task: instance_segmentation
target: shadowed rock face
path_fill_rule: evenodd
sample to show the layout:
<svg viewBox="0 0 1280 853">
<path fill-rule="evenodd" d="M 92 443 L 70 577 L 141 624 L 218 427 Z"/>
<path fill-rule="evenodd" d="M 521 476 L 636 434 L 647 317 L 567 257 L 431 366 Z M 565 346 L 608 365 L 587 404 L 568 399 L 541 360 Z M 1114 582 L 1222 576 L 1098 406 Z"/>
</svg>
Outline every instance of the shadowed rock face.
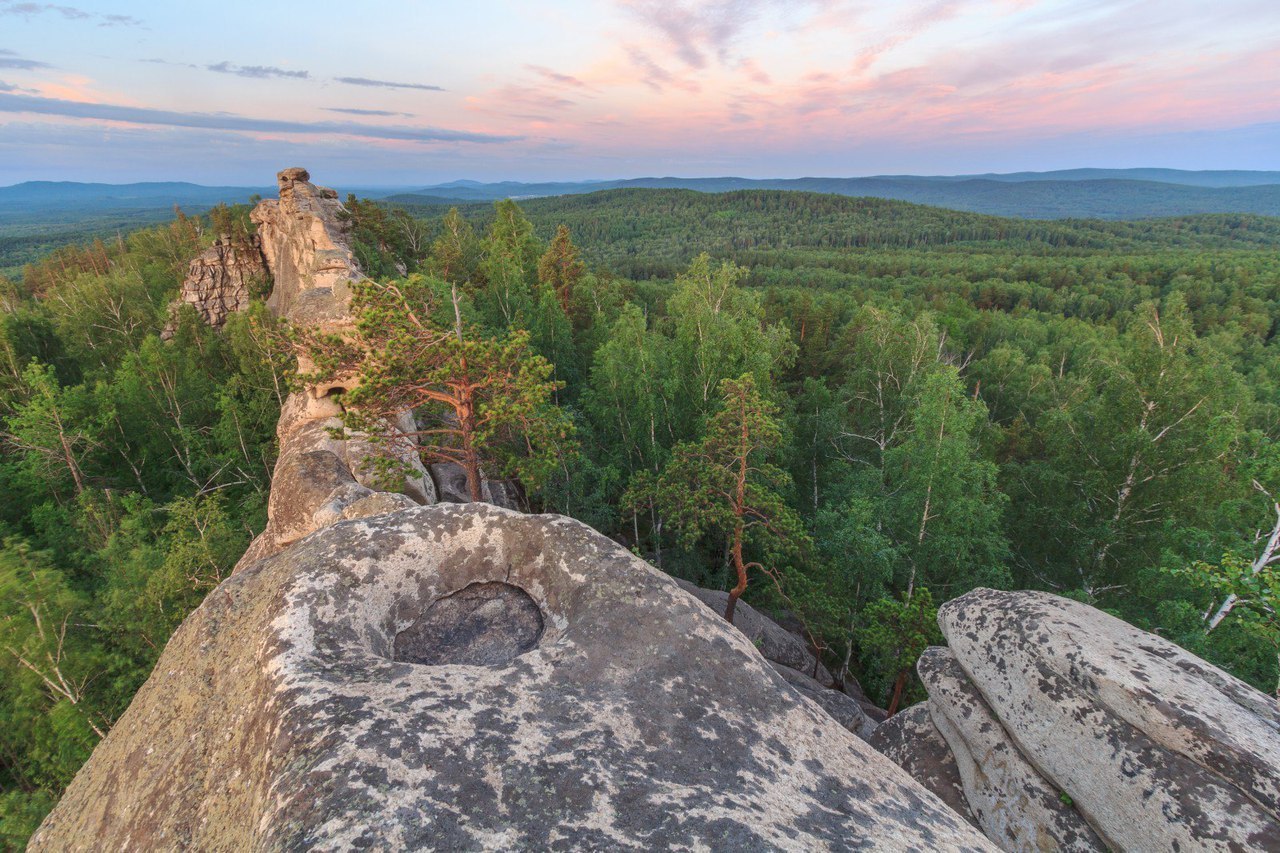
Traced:
<svg viewBox="0 0 1280 853">
<path fill-rule="evenodd" d="M 225 236 L 192 260 L 181 288 L 180 300 L 171 307 L 171 312 L 182 304 L 192 305 L 202 320 L 214 328 L 222 328 L 229 313 L 243 310 L 249 306 L 253 287 L 267 283 L 271 278 L 257 240 L 236 242 Z M 172 337 L 175 325 L 172 313 L 171 318 L 160 336 L 164 339 Z"/>
<path fill-rule="evenodd" d="M 933 650 L 922 658 L 919 671 L 930 692 L 929 715 L 957 760 L 967 803 L 992 839 L 1011 851 L 1033 844 L 1060 849 L 1181 850 L 1280 849 L 1280 712 L 1274 700 L 1169 642 L 1083 604 L 1044 593 L 982 590 L 955 599 L 941 608 L 938 619 L 951 650 Z M 907 746 L 899 743 L 891 754 L 910 770 Z"/>
<path fill-rule="evenodd" d="M 543 633 L 544 624 L 540 609 L 534 600 L 520 587 L 501 582 L 477 582 L 432 603 L 413 624 L 396 635 L 394 643 L 394 660 L 427 665 L 465 664 L 470 665 L 496 665 L 505 664 L 536 647 Z"/>
<path fill-rule="evenodd" d="M 950 748 L 932 721 L 927 703 L 921 703 L 900 712 L 878 725 L 868 739 L 869 743 L 900 766 L 954 810 L 972 823 L 977 824 L 966 798 L 959 769 Z"/>
<path fill-rule="evenodd" d="M 638 558 L 578 522 L 556 516 L 525 516 L 482 504 L 441 504 L 335 524 L 273 556 L 245 568 L 216 590 L 173 636 L 154 673 L 32 841 L 32 850 L 106 849 L 296 850 L 307 849 L 815 849 L 988 850 L 985 839 L 888 761 L 790 689 L 740 633 Z"/>
</svg>

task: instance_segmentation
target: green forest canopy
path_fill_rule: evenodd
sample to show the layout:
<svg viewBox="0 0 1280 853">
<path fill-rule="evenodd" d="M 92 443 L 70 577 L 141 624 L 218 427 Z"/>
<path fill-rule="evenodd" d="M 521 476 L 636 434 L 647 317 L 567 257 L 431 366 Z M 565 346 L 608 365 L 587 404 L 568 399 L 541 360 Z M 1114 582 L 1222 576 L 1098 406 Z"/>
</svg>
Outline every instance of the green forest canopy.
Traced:
<svg viewBox="0 0 1280 853">
<path fill-rule="evenodd" d="M 1280 316 L 1280 219 L 1227 215 L 1134 222 L 1036 222 L 977 216 L 894 202 L 795 193 L 629 190 L 511 204 L 405 210 L 350 200 L 358 260 L 375 279 L 413 274 L 460 289 L 478 335 L 521 333 L 554 370 L 560 414 L 572 420 L 581 455 L 527 494 L 532 508 L 568 513 L 623 541 L 670 573 L 724 589 L 736 580 L 723 529 L 682 511 L 674 475 L 711 442 L 726 390 L 749 376 L 768 447 L 770 513 L 788 519 L 787 537 L 743 534 L 743 562 L 757 565 L 746 599 L 799 612 L 841 677 L 856 677 L 880 703 L 905 690 L 903 661 L 918 653 L 921 602 L 944 601 L 976 586 L 1046 589 L 1087 601 L 1176 641 L 1268 692 L 1277 686 L 1277 638 L 1272 570 L 1251 571 L 1259 533 L 1273 529 L 1280 486 L 1280 359 L 1274 339 Z M 0 489 L 0 839 L 0 846 L 20 846 L 142 683 L 175 626 L 228 572 L 262 524 L 274 455 L 274 424 L 290 376 L 273 320 L 259 303 L 215 333 L 185 308 L 172 342 L 158 338 L 188 260 L 213 238 L 203 219 L 183 217 L 115 240 L 59 249 L 0 286 Z M 1241 603 L 1210 631 L 1205 616 L 1234 591 Z M 572 237 L 546 244 L 561 223 Z"/>
</svg>

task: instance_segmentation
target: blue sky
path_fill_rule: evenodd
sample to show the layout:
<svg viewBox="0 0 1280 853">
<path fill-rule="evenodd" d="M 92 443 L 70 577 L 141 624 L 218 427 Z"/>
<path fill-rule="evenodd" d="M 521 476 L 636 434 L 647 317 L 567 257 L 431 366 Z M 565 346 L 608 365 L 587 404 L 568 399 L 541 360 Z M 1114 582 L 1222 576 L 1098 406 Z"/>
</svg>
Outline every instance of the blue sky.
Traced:
<svg viewBox="0 0 1280 853">
<path fill-rule="evenodd" d="M 185 179 L 205 183 L 264 184 L 284 165 L 304 165 L 326 183 L 408 185 L 460 178 L 541 180 L 673 175 L 799 176 L 1040 170 L 1081 166 L 1280 169 L 1280 3 L 1268 0 L 929 0 L 906 3 L 835 0 L 601 0 L 597 2 L 223 2 L 195 4 L 70 0 L 71 5 L 0 0 L 0 185 L 33 179 L 124 181 Z"/>
</svg>

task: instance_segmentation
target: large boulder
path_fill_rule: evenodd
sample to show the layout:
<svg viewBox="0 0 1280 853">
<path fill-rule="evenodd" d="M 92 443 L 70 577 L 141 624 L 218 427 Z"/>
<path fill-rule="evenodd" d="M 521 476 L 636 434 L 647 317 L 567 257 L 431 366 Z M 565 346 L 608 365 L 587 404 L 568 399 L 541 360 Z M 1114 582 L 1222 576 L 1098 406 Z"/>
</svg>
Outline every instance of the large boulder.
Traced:
<svg viewBox="0 0 1280 853">
<path fill-rule="evenodd" d="M 927 650 L 918 663 L 918 671 L 929 694 L 928 706 L 931 720 L 950 747 L 958 769 L 965 798 L 979 825 L 989 837 L 1008 850 L 1103 851 L 1104 845 L 1073 806 L 1069 795 L 1044 778 L 1017 748 L 948 649 L 934 648 Z"/>
<path fill-rule="evenodd" d="M 938 618 L 951 652 L 935 651 L 922 658 L 920 672 L 930 692 L 929 713 L 960 767 L 967 803 L 993 840 L 1010 850 L 1039 846 L 1074 849 L 1161 850 L 1280 850 L 1280 710 L 1273 699 L 1167 641 L 1084 604 L 1041 592 L 1006 592 L 980 588 L 941 607 Z M 900 748 L 895 758 L 910 770 Z"/>
<path fill-rule="evenodd" d="M 334 524 L 238 572 L 214 591 L 175 633 L 151 676 L 32 840 L 31 850 L 199 849 L 208 851 L 382 849 L 802 849 L 989 850 L 986 839 L 900 770 L 791 689 L 743 636 L 656 570 L 583 524 L 562 517 L 522 515 L 482 504 L 438 504 Z"/>
</svg>

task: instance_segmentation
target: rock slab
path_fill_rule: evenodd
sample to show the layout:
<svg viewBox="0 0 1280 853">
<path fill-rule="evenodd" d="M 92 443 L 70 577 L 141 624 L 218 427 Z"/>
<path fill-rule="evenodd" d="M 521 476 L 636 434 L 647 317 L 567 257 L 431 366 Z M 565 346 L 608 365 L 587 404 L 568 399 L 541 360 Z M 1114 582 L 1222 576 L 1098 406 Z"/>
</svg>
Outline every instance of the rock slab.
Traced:
<svg viewBox="0 0 1280 853">
<path fill-rule="evenodd" d="M 336 523 L 234 574 L 175 633 L 152 675 L 30 843 L 32 851 L 191 849 L 211 851 L 388 849 L 991 850 L 984 837 L 885 758 L 789 689 L 747 639 L 660 573 L 587 526 L 563 517 L 522 515 L 482 504 L 438 504 Z M 400 641 L 414 631 L 437 638 L 428 660 Z"/>
<path fill-rule="evenodd" d="M 191 261 L 187 274 L 182 284 L 179 301 L 170 307 L 172 311 L 182 305 L 191 305 L 204 322 L 215 328 L 222 328 L 229 313 L 244 310 L 249 306 L 254 290 L 266 287 L 270 281 L 270 274 L 256 237 L 244 240 L 234 240 L 228 235 L 223 235 L 215 244 Z M 171 339 L 175 328 L 175 321 L 171 312 L 171 319 L 161 334 L 162 339 Z"/>
<path fill-rule="evenodd" d="M 1089 606 L 1046 593 L 978 589 L 942 606 L 938 619 L 951 650 L 933 650 L 922 658 L 919 671 L 929 690 L 928 712 L 958 765 L 967 803 L 989 836 L 1005 849 L 1220 850 L 1280 850 L 1280 713 L 1275 700 L 1169 642 Z M 903 742 L 886 751 L 909 771 L 923 762 L 917 754 L 936 754 L 937 742 L 921 739 L 918 750 Z"/>
</svg>

